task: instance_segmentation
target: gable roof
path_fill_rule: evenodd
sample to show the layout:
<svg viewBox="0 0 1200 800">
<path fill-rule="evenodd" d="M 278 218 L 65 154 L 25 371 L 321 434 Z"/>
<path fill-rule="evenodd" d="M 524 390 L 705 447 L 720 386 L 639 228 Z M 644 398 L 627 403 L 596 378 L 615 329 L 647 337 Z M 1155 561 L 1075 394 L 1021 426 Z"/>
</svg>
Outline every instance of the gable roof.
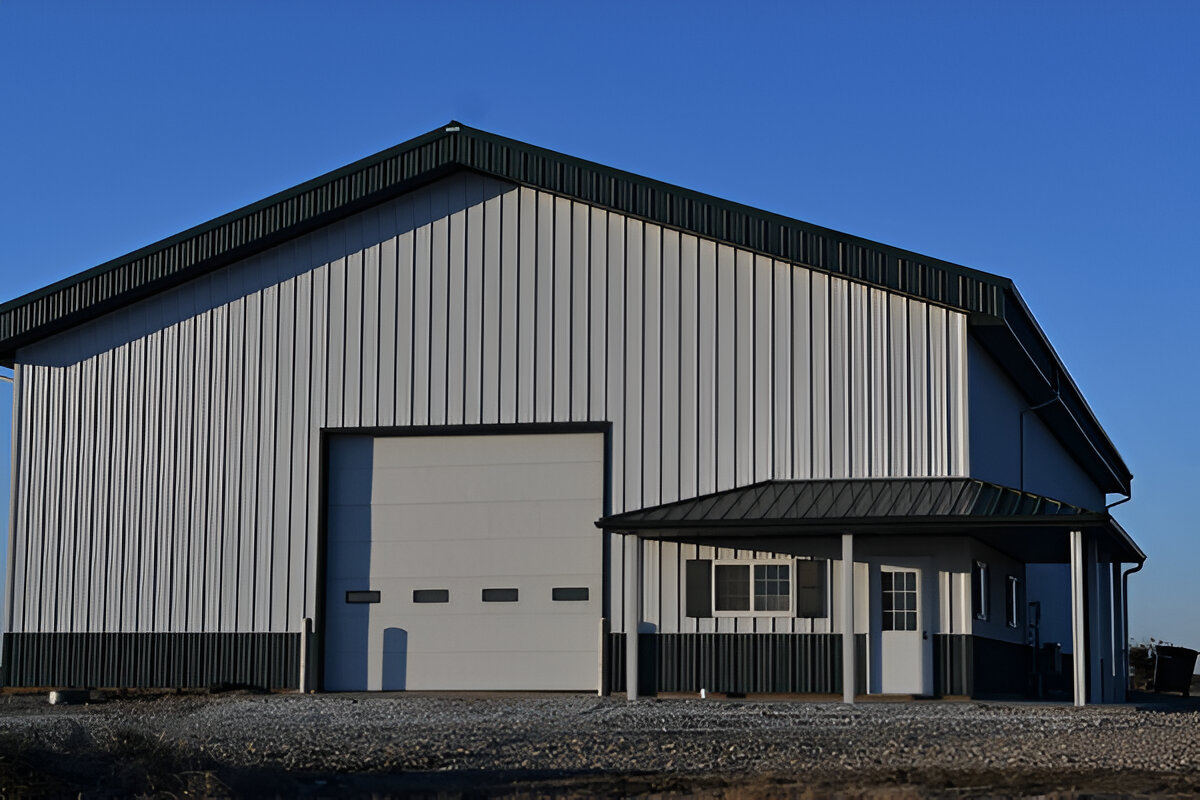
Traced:
<svg viewBox="0 0 1200 800">
<path fill-rule="evenodd" d="M 1104 491 L 1128 493 L 1132 476 L 1010 280 L 550 151 L 452 122 L 443 127 L 11 301 L 0 306 L 0 363 L 12 366 L 17 349 L 274 246 L 463 169 L 529 186 L 968 313 L 976 334 L 1034 404 L 1056 400 L 1038 411 Z"/>
</svg>

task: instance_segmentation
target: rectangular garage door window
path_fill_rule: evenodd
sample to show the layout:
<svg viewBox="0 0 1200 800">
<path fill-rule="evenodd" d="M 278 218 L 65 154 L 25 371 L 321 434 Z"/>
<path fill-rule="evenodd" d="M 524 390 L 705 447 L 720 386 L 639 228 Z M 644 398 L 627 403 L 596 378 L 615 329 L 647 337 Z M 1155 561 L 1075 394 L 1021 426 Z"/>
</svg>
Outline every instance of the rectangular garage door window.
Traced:
<svg viewBox="0 0 1200 800">
<path fill-rule="evenodd" d="M 518 602 L 518 589 L 514 588 L 486 588 L 482 590 L 482 602 Z"/>
<path fill-rule="evenodd" d="M 564 587 L 562 588 L 553 588 L 552 593 L 552 599 L 555 601 L 587 601 L 589 598 L 589 591 L 588 587 Z"/>
<path fill-rule="evenodd" d="M 346 603 L 380 603 L 381 596 L 379 591 L 346 591 Z"/>
<path fill-rule="evenodd" d="M 426 589 L 422 590 L 413 590 L 413 603 L 447 603 L 449 599 L 449 591 L 445 589 Z"/>
</svg>

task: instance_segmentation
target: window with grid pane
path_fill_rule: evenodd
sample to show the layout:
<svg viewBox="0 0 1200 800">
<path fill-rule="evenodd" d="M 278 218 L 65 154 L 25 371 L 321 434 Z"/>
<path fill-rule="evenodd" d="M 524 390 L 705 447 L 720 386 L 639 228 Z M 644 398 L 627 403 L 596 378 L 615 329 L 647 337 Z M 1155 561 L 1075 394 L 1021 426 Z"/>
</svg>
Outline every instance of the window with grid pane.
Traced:
<svg viewBox="0 0 1200 800">
<path fill-rule="evenodd" d="M 788 611 L 790 607 L 790 567 L 786 564 L 756 564 L 754 568 L 754 611 Z"/>
<path fill-rule="evenodd" d="M 788 614 L 792 608 L 792 568 L 790 562 L 774 561 L 768 562 L 714 563 L 713 568 L 713 612 L 727 616 L 780 615 Z"/>
<path fill-rule="evenodd" d="M 882 631 L 917 631 L 917 576 L 916 572 L 898 571 L 883 571 L 881 575 L 881 615 Z"/>
</svg>

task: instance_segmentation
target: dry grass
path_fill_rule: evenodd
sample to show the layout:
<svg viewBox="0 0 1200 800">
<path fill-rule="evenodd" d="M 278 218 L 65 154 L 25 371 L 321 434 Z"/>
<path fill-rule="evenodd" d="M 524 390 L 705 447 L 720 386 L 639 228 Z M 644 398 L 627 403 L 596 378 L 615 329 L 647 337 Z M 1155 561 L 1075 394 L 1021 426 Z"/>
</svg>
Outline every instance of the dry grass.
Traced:
<svg viewBox="0 0 1200 800">
<path fill-rule="evenodd" d="M 214 766 L 198 754 L 132 729 L 117 728 L 95 736 L 76 723 L 67 739 L 50 742 L 36 731 L 0 732 L 0 787 L 5 797 L 60 796 L 89 795 L 94 796 L 189 797 L 228 794 L 227 788 L 217 778 Z"/>
</svg>

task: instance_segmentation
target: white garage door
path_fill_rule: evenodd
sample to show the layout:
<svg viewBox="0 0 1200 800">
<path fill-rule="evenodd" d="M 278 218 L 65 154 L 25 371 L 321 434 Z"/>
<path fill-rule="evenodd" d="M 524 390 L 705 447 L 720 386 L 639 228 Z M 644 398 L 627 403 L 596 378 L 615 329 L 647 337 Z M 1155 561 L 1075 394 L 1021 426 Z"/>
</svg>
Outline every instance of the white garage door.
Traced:
<svg viewBox="0 0 1200 800">
<path fill-rule="evenodd" d="M 602 604 L 602 536 L 592 523 L 603 515 L 604 445 L 602 434 L 557 434 L 387 437 L 336 436 L 330 442 L 326 567 L 325 684 L 327 690 L 584 690 L 597 688 L 599 632 Z"/>
</svg>

